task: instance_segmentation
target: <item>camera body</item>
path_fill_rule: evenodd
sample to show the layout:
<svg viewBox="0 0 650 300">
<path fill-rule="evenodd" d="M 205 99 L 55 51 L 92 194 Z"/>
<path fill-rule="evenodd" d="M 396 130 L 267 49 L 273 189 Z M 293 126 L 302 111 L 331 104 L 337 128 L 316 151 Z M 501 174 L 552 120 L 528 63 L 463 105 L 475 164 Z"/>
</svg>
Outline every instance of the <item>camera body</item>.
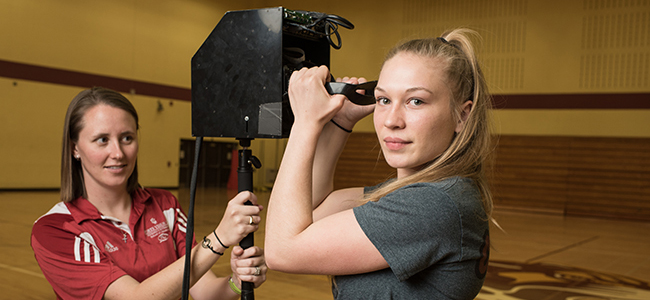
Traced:
<svg viewBox="0 0 650 300">
<path fill-rule="evenodd" d="M 324 36 L 311 34 L 309 31 L 297 30 L 287 23 L 295 23 L 295 16 L 286 12 L 292 12 L 281 7 L 271 8 L 227 12 L 193 56 L 191 64 L 192 86 L 192 132 L 193 136 L 216 137 L 231 137 L 239 139 L 270 138 L 287 138 L 293 121 L 293 116 L 288 99 L 287 92 L 289 78 L 294 70 L 315 65 L 330 65 L 330 43 Z"/>
</svg>

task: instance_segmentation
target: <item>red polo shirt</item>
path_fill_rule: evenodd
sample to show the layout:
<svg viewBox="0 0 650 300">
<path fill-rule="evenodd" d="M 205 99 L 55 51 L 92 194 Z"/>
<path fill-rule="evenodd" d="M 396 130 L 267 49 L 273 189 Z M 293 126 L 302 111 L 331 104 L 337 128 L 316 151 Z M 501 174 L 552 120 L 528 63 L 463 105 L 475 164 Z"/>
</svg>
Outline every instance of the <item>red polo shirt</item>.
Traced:
<svg viewBox="0 0 650 300">
<path fill-rule="evenodd" d="M 59 299 L 101 299 L 110 283 L 124 275 L 129 275 L 140 282 L 161 270 L 185 254 L 185 236 L 187 219 L 175 197 L 167 191 L 163 190 L 138 188 L 132 195 L 132 207 L 128 225 L 114 218 L 103 216 L 87 199 L 79 198 L 69 203 L 58 202 L 51 210 L 36 221 L 32 229 L 31 244 L 37 261 L 45 276 L 52 286 Z"/>
</svg>

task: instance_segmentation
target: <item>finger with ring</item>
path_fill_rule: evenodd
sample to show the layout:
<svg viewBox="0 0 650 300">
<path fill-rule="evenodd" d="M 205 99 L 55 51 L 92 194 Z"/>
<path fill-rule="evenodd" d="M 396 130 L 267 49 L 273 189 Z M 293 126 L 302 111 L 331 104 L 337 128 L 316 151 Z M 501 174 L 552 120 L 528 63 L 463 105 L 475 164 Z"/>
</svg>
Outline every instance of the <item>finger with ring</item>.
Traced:
<svg viewBox="0 0 650 300">
<path fill-rule="evenodd" d="M 256 266 L 255 269 L 255 273 L 252 275 L 256 276 L 259 276 L 261 274 L 261 270 L 259 266 Z"/>
<path fill-rule="evenodd" d="M 254 216 L 249 216 L 249 223 L 247 224 L 252 225 L 254 224 L 253 217 Z"/>
</svg>

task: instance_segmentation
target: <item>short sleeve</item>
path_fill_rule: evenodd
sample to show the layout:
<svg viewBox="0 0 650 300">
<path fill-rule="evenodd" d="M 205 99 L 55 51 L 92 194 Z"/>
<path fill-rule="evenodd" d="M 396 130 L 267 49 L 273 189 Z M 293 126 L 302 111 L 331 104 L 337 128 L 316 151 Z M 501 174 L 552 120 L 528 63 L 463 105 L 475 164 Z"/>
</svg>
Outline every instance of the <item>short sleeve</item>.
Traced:
<svg viewBox="0 0 650 300">
<path fill-rule="evenodd" d="M 65 228 L 70 225 L 61 219 L 72 218 L 66 215 L 54 214 L 39 219 L 34 225 L 32 230 L 31 243 L 36 259 L 43 273 L 60 299 L 102 299 L 106 289 L 112 282 L 126 273 L 119 268 L 98 249 L 92 236 L 87 232 L 75 234 Z"/>
<path fill-rule="evenodd" d="M 447 193 L 434 185 L 423 183 L 406 186 L 388 195 L 375 202 L 369 202 L 354 209 L 355 216 L 360 226 L 366 235 L 382 255 L 398 279 L 402 281 L 436 263 L 450 262 L 459 260 L 458 254 L 462 246 L 459 238 L 461 234 L 461 227 L 459 214 L 455 205 Z"/>
</svg>

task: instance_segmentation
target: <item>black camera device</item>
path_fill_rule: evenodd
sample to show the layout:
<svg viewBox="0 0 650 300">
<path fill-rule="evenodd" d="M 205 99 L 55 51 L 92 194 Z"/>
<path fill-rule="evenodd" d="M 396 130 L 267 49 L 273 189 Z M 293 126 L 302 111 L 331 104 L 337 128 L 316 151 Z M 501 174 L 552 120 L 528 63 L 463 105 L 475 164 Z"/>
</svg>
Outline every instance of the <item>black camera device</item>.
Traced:
<svg viewBox="0 0 650 300">
<path fill-rule="evenodd" d="M 263 9 L 234 11 L 227 12 L 193 56 L 191 64 L 192 84 L 192 132 L 193 136 L 214 137 L 231 137 L 239 139 L 270 138 L 286 138 L 294 121 L 287 95 L 288 81 L 293 71 L 305 67 L 330 64 L 330 47 L 337 49 L 341 47 L 341 40 L 338 30 L 339 26 L 351 29 L 355 28 L 350 22 L 338 16 L 315 12 L 289 10 L 281 7 Z M 337 83 L 330 83 L 326 86 L 330 93 L 342 93 L 357 90 L 349 85 Z M 368 84 L 357 88 L 367 88 Z"/>
</svg>

